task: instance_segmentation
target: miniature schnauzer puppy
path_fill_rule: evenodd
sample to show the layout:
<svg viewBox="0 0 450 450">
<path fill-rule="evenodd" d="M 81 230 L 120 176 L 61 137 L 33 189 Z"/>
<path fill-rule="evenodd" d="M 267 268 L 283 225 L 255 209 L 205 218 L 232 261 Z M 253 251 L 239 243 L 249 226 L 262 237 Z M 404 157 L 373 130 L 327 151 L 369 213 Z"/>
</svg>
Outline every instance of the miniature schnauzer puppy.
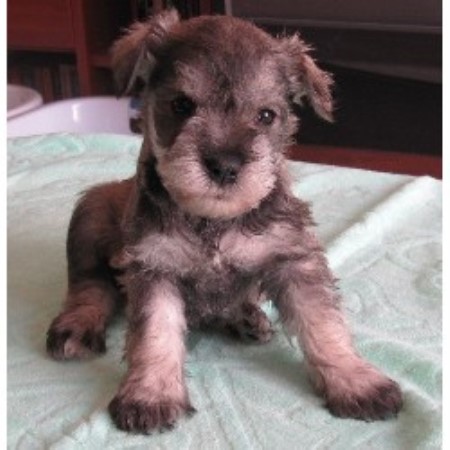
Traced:
<svg viewBox="0 0 450 450">
<path fill-rule="evenodd" d="M 140 92 L 143 102 L 143 142 L 134 178 L 93 187 L 79 201 L 72 216 L 67 239 L 68 291 L 63 311 L 53 321 L 47 335 L 48 354 L 61 361 L 105 352 L 105 328 L 123 303 L 127 305 L 128 329 L 125 350 L 128 371 L 108 409 L 118 429 L 144 433 L 172 427 L 183 414 L 193 412 L 184 379 L 185 336 L 189 328 L 212 324 L 232 330 L 240 335 L 265 343 L 272 335 L 271 324 L 259 305 L 266 299 L 273 299 L 286 330 L 299 339 L 313 384 L 333 415 L 366 420 L 383 419 L 397 414 L 403 404 L 399 386 L 362 358 L 352 345 L 352 340 L 341 311 L 339 294 L 322 247 L 315 236 L 309 206 L 291 193 L 284 154 L 298 126 L 292 107 L 306 99 L 320 117 L 332 120 L 331 77 L 314 63 L 304 42 L 297 36 L 275 38 L 248 22 L 232 17 L 204 16 L 182 21 L 173 9 L 133 26 L 113 47 L 113 68 L 121 93 Z"/>
</svg>

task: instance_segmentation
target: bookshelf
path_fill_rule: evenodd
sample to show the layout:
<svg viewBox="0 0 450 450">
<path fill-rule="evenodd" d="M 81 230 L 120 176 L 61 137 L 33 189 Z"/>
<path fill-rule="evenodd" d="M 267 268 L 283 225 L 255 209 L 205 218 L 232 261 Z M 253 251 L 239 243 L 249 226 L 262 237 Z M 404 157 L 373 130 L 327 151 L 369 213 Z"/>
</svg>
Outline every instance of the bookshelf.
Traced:
<svg viewBox="0 0 450 450">
<path fill-rule="evenodd" d="M 25 85 L 37 89 L 43 96 L 45 102 L 79 96 L 108 95 L 114 92 L 110 66 L 109 49 L 112 43 L 131 22 L 140 20 L 169 6 L 176 6 L 184 17 L 213 12 L 213 0 L 180 1 L 156 0 L 8 0 L 7 9 L 8 83 Z"/>
</svg>

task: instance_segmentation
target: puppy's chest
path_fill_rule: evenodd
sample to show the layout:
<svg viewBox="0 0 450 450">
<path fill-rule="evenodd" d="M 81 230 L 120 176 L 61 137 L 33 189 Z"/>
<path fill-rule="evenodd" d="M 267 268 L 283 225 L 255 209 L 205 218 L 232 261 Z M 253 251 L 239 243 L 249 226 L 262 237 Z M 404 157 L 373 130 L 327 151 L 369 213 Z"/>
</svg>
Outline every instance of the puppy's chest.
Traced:
<svg viewBox="0 0 450 450">
<path fill-rule="evenodd" d="M 144 271 L 167 276 L 175 282 L 181 290 L 184 299 L 189 323 L 195 324 L 214 317 L 225 316 L 246 299 L 257 292 L 265 273 L 276 265 L 277 257 L 299 249 L 291 240 L 287 239 L 285 229 L 277 226 L 271 228 L 260 234 L 245 233 L 235 230 L 230 230 L 223 233 L 210 235 L 181 233 L 163 234 L 150 233 L 136 245 L 126 249 L 132 260 L 140 265 Z"/>
<path fill-rule="evenodd" d="M 256 234 L 247 234 L 232 230 L 216 235 L 194 234 L 150 234 L 144 237 L 132 250 L 133 258 L 145 266 L 146 270 L 169 274 L 182 278 L 192 278 L 197 280 L 199 286 L 206 285 L 219 287 L 227 279 L 232 279 L 240 273 L 247 276 L 257 273 L 262 265 L 279 252 L 283 243 L 281 237 L 272 233 Z"/>
<path fill-rule="evenodd" d="M 171 235 L 171 236 L 156 234 L 145 237 L 138 245 L 133 248 L 134 259 L 142 263 L 147 270 L 174 275 L 181 277 L 213 278 L 228 270 L 232 267 L 238 268 L 242 263 L 229 247 L 223 248 L 219 239 L 211 239 L 205 240 L 198 236 L 191 236 Z"/>
</svg>

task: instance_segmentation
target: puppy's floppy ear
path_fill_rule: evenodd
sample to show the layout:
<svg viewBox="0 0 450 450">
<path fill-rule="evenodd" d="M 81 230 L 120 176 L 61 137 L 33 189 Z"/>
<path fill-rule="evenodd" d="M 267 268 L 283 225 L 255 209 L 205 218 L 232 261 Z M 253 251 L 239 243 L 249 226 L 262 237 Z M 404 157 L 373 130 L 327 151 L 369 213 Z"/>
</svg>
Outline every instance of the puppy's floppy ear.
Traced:
<svg viewBox="0 0 450 450">
<path fill-rule="evenodd" d="M 309 54 L 311 47 L 306 44 L 297 34 L 290 37 L 284 37 L 279 39 L 280 50 L 285 59 L 287 56 L 286 68 L 290 94 L 294 102 L 301 105 L 303 97 L 307 97 L 309 102 L 317 114 L 329 122 L 333 121 L 333 102 L 331 89 L 333 84 L 332 75 L 320 69 Z"/>
<path fill-rule="evenodd" d="M 122 38 L 115 42 L 111 50 L 112 54 L 112 65 L 115 81 L 119 95 L 129 94 L 137 91 L 147 83 L 150 75 L 157 62 L 157 57 L 158 49 L 162 47 L 167 37 L 168 32 L 180 21 L 178 13 L 174 8 L 163 12 L 142 23 L 135 23 Z"/>
</svg>

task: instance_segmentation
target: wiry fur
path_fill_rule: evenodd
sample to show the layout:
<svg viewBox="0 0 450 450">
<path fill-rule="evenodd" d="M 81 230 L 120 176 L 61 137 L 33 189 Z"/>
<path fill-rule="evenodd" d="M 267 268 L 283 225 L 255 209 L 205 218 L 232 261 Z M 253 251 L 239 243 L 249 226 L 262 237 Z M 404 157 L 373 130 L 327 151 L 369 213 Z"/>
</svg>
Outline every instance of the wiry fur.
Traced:
<svg viewBox="0 0 450 450">
<path fill-rule="evenodd" d="M 56 360 L 83 357 L 105 351 L 105 329 L 112 316 L 126 300 L 129 325 L 126 348 L 129 370 L 108 410 L 119 429 L 146 433 L 159 428 L 171 427 L 182 414 L 192 412 L 183 374 L 184 336 L 189 327 L 212 324 L 233 330 L 236 334 L 262 342 L 268 341 L 274 332 L 259 305 L 268 296 L 275 301 L 287 330 L 300 340 L 313 382 L 334 414 L 368 420 L 385 418 L 398 412 L 402 402 L 399 386 L 365 361 L 356 352 L 339 306 L 340 299 L 323 251 L 314 234 L 308 205 L 294 196 L 290 190 L 283 153 L 298 125 L 290 107 L 306 98 L 319 115 L 331 120 L 331 77 L 317 67 L 299 36 L 275 39 L 247 22 L 227 17 L 202 17 L 181 23 L 173 10 L 132 27 L 129 33 L 115 44 L 112 55 L 120 92 L 142 92 L 144 137 L 135 177 L 124 181 L 97 186 L 88 191 L 77 205 L 70 225 L 67 244 L 69 283 L 66 305 L 48 330 L 47 349 Z M 173 105 L 181 98 L 181 106 Z"/>
</svg>

